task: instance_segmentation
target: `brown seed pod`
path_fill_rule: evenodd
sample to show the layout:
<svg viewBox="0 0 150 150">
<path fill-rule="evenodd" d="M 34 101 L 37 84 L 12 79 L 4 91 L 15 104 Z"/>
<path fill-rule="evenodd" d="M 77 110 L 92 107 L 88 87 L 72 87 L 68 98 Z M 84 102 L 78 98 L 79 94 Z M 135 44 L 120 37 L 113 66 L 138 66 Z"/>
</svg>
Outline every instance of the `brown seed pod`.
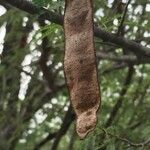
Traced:
<svg viewBox="0 0 150 150">
<path fill-rule="evenodd" d="M 93 33 L 93 29 L 92 0 L 66 0 L 65 14 L 64 19 L 65 41 L 65 48 L 64 67 L 67 85 L 70 93 L 71 102 L 77 117 L 76 124 L 76 129 L 79 136 L 83 139 L 87 134 L 87 133 L 95 128 L 97 121 L 96 113 L 99 107 L 100 103 L 100 93 L 97 76 L 96 59 L 94 47 Z"/>
</svg>

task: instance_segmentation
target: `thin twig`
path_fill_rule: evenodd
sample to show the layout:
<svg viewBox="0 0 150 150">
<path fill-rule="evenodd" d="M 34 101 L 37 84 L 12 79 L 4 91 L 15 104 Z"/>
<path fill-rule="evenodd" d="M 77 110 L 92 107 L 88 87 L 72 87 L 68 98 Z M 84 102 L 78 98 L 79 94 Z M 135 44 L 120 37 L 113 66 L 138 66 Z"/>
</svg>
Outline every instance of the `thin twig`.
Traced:
<svg viewBox="0 0 150 150">
<path fill-rule="evenodd" d="M 117 36 L 114 34 L 104 31 L 100 28 L 97 28 L 95 25 L 94 30 L 94 35 L 99 38 L 100 38 L 104 41 L 110 42 L 120 46 L 120 47 L 131 50 L 133 52 L 136 54 L 138 54 L 144 56 L 150 56 L 150 49 L 141 45 L 137 43 L 122 37 Z M 19 1 L 21 0 L 2 0 L 5 2 L 11 5 L 27 12 L 34 15 L 38 15 L 40 19 L 48 20 L 54 23 L 61 25 L 63 25 L 63 16 L 60 15 L 51 11 L 46 10 L 46 9 L 35 6 L 34 4 L 29 1 L 23 0 Z"/>
<path fill-rule="evenodd" d="M 119 24 L 117 35 L 120 35 L 120 32 L 122 27 L 125 20 L 126 15 L 127 13 L 128 5 L 130 4 L 131 0 L 128 0 L 127 4 L 126 5 L 122 19 L 120 25 Z"/>
<path fill-rule="evenodd" d="M 150 138 L 147 140 L 143 142 L 139 143 L 135 143 L 126 138 L 121 137 L 117 135 L 115 135 L 107 131 L 106 129 L 102 128 L 101 128 L 103 132 L 104 132 L 107 137 L 109 136 L 107 135 L 109 135 L 116 138 L 117 139 L 123 141 L 123 142 L 128 144 L 129 146 L 138 147 L 143 147 L 150 144 Z"/>
</svg>

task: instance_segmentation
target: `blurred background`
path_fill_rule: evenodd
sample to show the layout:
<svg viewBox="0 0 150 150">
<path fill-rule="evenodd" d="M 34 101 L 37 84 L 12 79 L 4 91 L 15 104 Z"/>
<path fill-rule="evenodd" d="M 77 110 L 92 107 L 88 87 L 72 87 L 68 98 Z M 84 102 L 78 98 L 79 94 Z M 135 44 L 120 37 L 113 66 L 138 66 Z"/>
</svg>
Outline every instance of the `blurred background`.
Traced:
<svg viewBox="0 0 150 150">
<path fill-rule="evenodd" d="M 150 150 L 150 56 L 148 50 L 147 55 L 137 49 L 150 50 L 150 0 L 121 0 L 93 0 L 94 10 L 94 22 L 96 26 L 106 33 L 111 33 L 117 37 L 125 38 L 129 41 L 133 41 L 140 44 L 134 49 L 125 45 L 117 44 L 116 39 L 106 40 L 97 36 L 94 40 L 97 57 L 97 61 L 99 82 L 101 89 L 102 105 L 98 113 L 98 123 L 95 130 L 88 135 L 84 140 L 80 140 L 75 131 L 75 116 L 71 106 L 68 92 L 65 82 L 63 68 L 64 46 L 64 34 L 62 25 L 62 16 L 64 13 L 64 8 L 65 4 L 64 0 L 34 0 L 30 1 L 26 0 L 0 0 L 0 150 L 71 150 Z"/>
</svg>

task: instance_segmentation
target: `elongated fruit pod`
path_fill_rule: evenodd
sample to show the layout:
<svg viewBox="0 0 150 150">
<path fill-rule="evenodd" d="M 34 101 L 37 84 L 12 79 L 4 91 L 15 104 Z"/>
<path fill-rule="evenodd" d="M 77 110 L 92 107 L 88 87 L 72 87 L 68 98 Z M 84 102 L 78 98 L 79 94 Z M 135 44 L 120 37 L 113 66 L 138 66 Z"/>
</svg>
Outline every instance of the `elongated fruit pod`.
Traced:
<svg viewBox="0 0 150 150">
<path fill-rule="evenodd" d="M 78 134 L 83 139 L 89 132 L 95 128 L 97 122 L 97 118 L 96 113 L 99 107 L 100 103 L 100 93 L 97 75 L 96 59 L 94 47 L 93 26 L 93 19 L 92 0 L 66 0 L 66 3 L 64 19 L 65 42 L 65 47 L 64 68 L 66 81 L 70 95 L 71 102 L 77 117 L 76 124 L 76 130 Z"/>
</svg>

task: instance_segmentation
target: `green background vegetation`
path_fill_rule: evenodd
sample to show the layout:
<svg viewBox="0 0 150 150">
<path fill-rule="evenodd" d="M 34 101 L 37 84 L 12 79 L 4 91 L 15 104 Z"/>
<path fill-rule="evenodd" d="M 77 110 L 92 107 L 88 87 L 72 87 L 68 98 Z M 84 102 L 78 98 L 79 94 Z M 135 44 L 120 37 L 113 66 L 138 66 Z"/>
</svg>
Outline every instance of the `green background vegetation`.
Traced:
<svg viewBox="0 0 150 150">
<path fill-rule="evenodd" d="M 101 107 L 98 113 L 98 123 L 95 130 L 88 135 L 84 140 L 80 140 L 75 131 L 74 115 L 69 102 L 69 97 L 64 78 L 63 68 L 64 46 L 64 35 L 63 28 L 59 25 L 54 23 L 47 19 L 46 21 L 38 16 L 43 14 L 43 8 L 56 14 L 63 15 L 65 2 L 62 0 L 32 0 L 30 4 L 41 10 L 36 14 L 32 15 L 10 5 L 10 0 L 0 0 L 0 5 L 4 7 L 6 11 L 0 18 L 0 25 L 2 30 L 6 32 L 4 39 L 0 45 L 0 150 L 47 150 L 51 149 L 66 150 L 149 150 L 150 148 L 150 57 L 138 52 L 138 48 L 134 52 L 130 49 L 115 43 L 95 37 L 95 47 L 97 55 L 98 73 L 102 100 Z M 94 6 L 94 19 L 95 25 L 105 31 L 112 33 L 140 44 L 144 47 L 150 48 L 150 4 L 148 0 L 129 1 L 119 1 L 93 0 Z M 24 0 L 19 5 L 23 7 L 26 1 Z M 27 7 L 26 10 L 35 10 L 31 7 Z M 17 0 L 13 0 L 14 6 Z"/>
</svg>

